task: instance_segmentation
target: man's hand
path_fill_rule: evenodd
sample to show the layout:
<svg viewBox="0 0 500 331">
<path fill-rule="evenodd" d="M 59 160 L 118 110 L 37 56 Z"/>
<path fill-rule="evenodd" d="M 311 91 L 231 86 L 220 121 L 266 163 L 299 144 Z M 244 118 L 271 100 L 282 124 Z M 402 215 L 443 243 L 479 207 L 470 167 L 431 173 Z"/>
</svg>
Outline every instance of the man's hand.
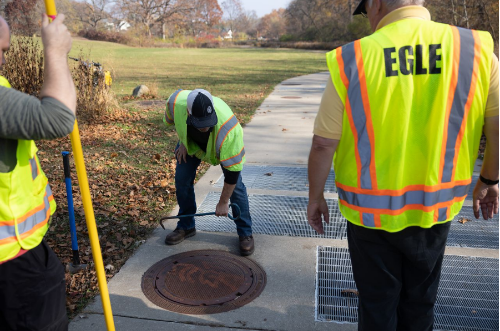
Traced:
<svg viewBox="0 0 500 331">
<path fill-rule="evenodd" d="M 216 207 L 216 211 L 215 212 L 216 216 L 223 216 L 227 217 L 228 216 L 229 208 L 229 201 L 225 202 L 221 200 L 220 200 Z"/>
<path fill-rule="evenodd" d="M 185 146 L 181 143 L 179 143 L 179 147 L 175 150 L 175 156 L 177 160 L 177 161 L 180 165 L 181 164 L 183 159 L 186 164 L 187 160 L 187 150 Z"/>
<path fill-rule="evenodd" d="M 478 181 L 473 191 L 473 207 L 474 215 L 478 220 L 479 216 L 479 211 L 481 208 L 482 215 L 485 220 L 492 218 L 494 214 L 498 214 L 499 202 L 499 189 L 497 185 L 489 186 L 478 180 Z"/>
<path fill-rule="evenodd" d="M 72 39 L 70 34 L 67 28 L 63 23 L 65 18 L 64 14 L 59 14 L 49 25 L 49 19 L 47 15 L 43 13 L 42 20 L 42 28 L 41 32 L 44 49 L 46 55 L 51 56 L 62 57 L 66 58 L 68 54 L 71 49 L 72 43 Z"/>
<path fill-rule="evenodd" d="M 309 201 L 307 209 L 308 222 L 315 231 L 320 234 L 324 234 L 323 225 L 322 221 L 324 220 L 329 225 L 329 210 L 325 199 L 323 198 L 318 201 Z"/>
</svg>

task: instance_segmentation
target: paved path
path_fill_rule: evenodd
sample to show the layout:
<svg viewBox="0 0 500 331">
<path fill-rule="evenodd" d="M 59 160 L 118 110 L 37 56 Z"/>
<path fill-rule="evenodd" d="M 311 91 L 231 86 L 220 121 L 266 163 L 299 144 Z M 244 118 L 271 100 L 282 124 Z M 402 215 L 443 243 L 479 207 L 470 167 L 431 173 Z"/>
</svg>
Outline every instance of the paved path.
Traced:
<svg viewBox="0 0 500 331">
<path fill-rule="evenodd" d="M 198 316 L 173 313 L 155 306 L 143 294 L 141 288 L 141 277 L 147 269 L 160 260 L 181 252 L 202 249 L 218 249 L 238 254 L 236 233 L 199 231 L 197 235 L 176 246 L 166 246 L 163 242 L 166 234 L 175 228 L 175 222 L 166 224 L 167 230 L 157 229 L 149 240 L 141 246 L 109 283 L 109 287 L 116 329 L 125 331 L 140 330 L 194 330 L 199 331 L 218 330 L 222 331 L 237 330 L 288 330 L 292 331 L 325 330 L 357 330 L 356 324 L 342 324 L 319 322 L 315 320 L 315 290 L 317 246 L 348 247 L 345 240 L 255 234 L 256 252 L 250 257 L 265 269 L 268 282 L 264 291 L 257 299 L 237 310 L 219 314 Z M 254 117 L 244 130 L 248 166 L 284 166 L 304 169 L 307 165 L 307 159 L 311 143 L 313 123 L 325 84 L 329 77 L 328 73 L 320 73 L 290 79 L 277 86 L 273 92 L 258 109 Z M 100 299 L 98 297 L 95 302 L 90 304 L 81 316 L 74 319 L 70 325 L 70 331 L 106 330 Z M 221 176 L 220 167 L 211 167 L 195 186 L 197 202 L 200 206 L 210 192 L 221 192 L 220 186 L 214 185 Z M 278 187 L 263 189 L 249 188 L 249 195 L 265 195 L 269 197 L 307 197 L 307 190 L 287 190 Z M 448 247 L 447 254 L 468 255 L 498 258 L 498 250 L 485 250 Z M 329 193 L 326 197 L 335 198 L 336 193 Z M 199 219 L 198 226 L 204 221 Z"/>
</svg>

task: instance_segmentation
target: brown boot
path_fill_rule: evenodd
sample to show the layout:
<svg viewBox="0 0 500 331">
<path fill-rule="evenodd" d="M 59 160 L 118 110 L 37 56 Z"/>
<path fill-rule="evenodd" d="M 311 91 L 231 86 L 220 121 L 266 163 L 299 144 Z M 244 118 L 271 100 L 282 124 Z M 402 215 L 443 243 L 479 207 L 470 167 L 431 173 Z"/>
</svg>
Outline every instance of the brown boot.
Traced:
<svg viewBox="0 0 500 331">
<path fill-rule="evenodd" d="M 165 240 L 165 244 L 170 245 L 175 245 L 180 243 L 185 239 L 194 236 L 196 233 L 196 229 L 194 228 L 188 230 L 184 230 L 179 228 L 176 228 L 175 230 L 166 236 Z"/>
<path fill-rule="evenodd" d="M 250 236 L 244 236 L 246 237 L 240 236 L 239 238 L 239 242 L 240 254 L 243 256 L 247 256 L 251 255 L 254 251 L 255 247 L 254 246 L 254 240 L 252 235 Z"/>
</svg>

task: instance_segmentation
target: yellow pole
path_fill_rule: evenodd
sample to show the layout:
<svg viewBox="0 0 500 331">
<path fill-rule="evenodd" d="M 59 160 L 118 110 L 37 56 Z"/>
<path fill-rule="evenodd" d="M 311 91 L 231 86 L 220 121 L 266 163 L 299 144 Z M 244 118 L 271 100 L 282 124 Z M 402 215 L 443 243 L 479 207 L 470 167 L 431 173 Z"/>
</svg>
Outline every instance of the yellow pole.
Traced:
<svg viewBox="0 0 500 331">
<path fill-rule="evenodd" d="M 97 275 L 98 281 L 106 324 L 108 331 L 115 331 L 115 329 L 106 278 L 98 235 L 87 176 L 85 166 L 79 131 L 77 120 L 75 122 L 74 128 L 70 136 L 77 173 L 86 220 L 91 246 L 93 258 Z M 54 0 L 44 0 L 47 14 L 51 19 L 55 18 L 57 14 Z"/>
</svg>

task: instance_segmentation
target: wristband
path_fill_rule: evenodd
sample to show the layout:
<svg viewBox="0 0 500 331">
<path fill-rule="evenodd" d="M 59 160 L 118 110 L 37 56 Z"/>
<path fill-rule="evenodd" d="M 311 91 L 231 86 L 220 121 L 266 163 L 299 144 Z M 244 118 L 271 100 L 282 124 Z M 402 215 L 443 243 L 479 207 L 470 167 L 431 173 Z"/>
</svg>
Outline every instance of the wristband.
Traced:
<svg viewBox="0 0 500 331">
<path fill-rule="evenodd" d="M 489 185 L 495 185 L 499 183 L 499 180 L 492 180 L 484 178 L 481 174 L 479 177 L 479 178 L 484 184 Z"/>
</svg>

